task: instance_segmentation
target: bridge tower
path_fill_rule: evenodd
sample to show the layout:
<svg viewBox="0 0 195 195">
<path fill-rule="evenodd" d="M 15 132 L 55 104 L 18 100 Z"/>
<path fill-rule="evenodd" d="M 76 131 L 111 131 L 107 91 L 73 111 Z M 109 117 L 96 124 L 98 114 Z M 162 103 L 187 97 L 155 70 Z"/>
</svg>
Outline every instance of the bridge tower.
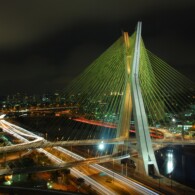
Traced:
<svg viewBox="0 0 195 195">
<path fill-rule="evenodd" d="M 117 131 L 120 136 L 127 137 L 129 132 L 129 127 L 131 119 L 132 111 L 133 109 L 133 115 L 135 123 L 136 134 L 137 144 L 137 149 L 139 154 L 139 158 L 137 159 L 137 163 L 139 167 L 139 171 L 145 171 L 147 175 L 155 173 L 159 175 L 159 171 L 154 153 L 150 136 L 148 123 L 147 118 L 140 86 L 139 81 L 139 74 L 140 56 L 141 34 L 141 29 L 142 25 L 141 22 L 138 22 L 137 27 L 135 38 L 135 42 L 131 43 L 130 42 L 128 33 L 124 32 L 125 52 L 126 78 L 125 89 L 119 122 Z"/>
</svg>

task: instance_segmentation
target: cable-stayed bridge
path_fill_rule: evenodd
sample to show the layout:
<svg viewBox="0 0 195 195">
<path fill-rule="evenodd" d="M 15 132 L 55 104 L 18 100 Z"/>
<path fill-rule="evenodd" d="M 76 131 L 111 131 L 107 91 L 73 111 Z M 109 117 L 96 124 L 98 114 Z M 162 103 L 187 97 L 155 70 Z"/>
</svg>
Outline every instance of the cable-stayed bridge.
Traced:
<svg viewBox="0 0 195 195">
<path fill-rule="evenodd" d="M 64 104 L 73 108 L 67 109 L 64 114 L 65 118 L 64 129 L 55 132 L 61 139 L 54 142 L 45 140 L 35 136 L 24 132 L 16 126 L 11 125 L 2 120 L 1 123 L 10 134 L 17 134 L 21 140 L 21 135 L 29 139 L 23 139 L 24 143 L 0 148 L 0 152 L 5 152 L 17 150 L 22 150 L 30 148 L 50 147 L 60 145 L 64 146 L 77 145 L 95 145 L 102 142 L 112 145 L 109 150 L 110 153 L 116 153 L 122 149 L 128 152 L 128 146 L 130 141 L 134 142 L 135 138 L 129 137 L 129 131 L 131 123 L 135 126 L 136 136 L 136 145 L 139 155 L 143 162 L 143 166 L 147 175 L 149 172 L 149 167 L 153 167 L 159 173 L 155 157 L 149 130 L 149 126 L 156 126 L 157 124 L 163 127 L 170 127 L 172 123 L 171 119 L 176 116 L 183 121 L 182 113 L 189 109 L 193 102 L 194 84 L 188 79 L 145 48 L 141 35 L 141 24 L 140 21 L 134 34 L 130 36 L 126 33 L 121 37 L 97 59 L 79 76 L 62 92 L 61 96 L 64 97 Z M 56 124 L 55 121 L 49 121 L 50 125 L 55 129 Z M 86 121 L 91 121 L 92 125 L 80 121 L 82 118 Z M 182 144 L 191 142 L 183 140 Z M 104 125 L 94 124 L 95 121 Z M 172 142 L 164 140 L 167 144 Z M 173 142 L 178 144 L 178 140 Z"/>
</svg>

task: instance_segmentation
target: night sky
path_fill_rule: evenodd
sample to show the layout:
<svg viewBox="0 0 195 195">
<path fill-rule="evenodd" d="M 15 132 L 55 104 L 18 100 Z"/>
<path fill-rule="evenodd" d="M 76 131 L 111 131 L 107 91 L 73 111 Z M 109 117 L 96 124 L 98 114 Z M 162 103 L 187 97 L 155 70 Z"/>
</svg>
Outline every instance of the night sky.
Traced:
<svg viewBox="0 0 195 195">
<path fill-rule="evenodd" d="M 29 94 L 41 94 L 62 89 L 76 76 L 80 73 L 115 41 L 120 37 L 122 31 L 128 31 L 130 35 L 134 32 L 137 21 L 142 21 L 143 25 L 142 31 L 142 35 L 146 48 L 153 52 L 162 59 L 195 82 L 194 72 L 195 68 L 195 0 L 93 0 L 24 0 L 8 1 L 1 1 L 0 12 L 0 95 L 12 94 L 18 92 L 26 92 Z"/>
</svg>

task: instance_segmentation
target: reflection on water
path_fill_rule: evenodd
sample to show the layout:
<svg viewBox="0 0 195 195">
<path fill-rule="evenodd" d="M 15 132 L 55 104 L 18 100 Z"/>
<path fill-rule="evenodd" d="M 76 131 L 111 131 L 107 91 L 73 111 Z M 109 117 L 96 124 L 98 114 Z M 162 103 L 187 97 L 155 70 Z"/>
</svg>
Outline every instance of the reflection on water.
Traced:
<svg viewBox="0 0 195 195">
<path fill-rule="evenodd" d="M 164 175 L 168 175 L 173 173 L 175 169 L 176 165 L 176 159 L 174 151 L 174 149 L 170 148 L 164 148 L 166 149 L 162 149 L 158 151 L 156 151 L 156 155 L 159 168 L 160 172 Z"/>
<path fill-rule="evenodd" d="M 156 158 L 159 168 L 160 173 L 166 177 L 171 178 L 176 181 L 182 184 L 195 188 L 194 184 L 195 182 L 195 146 L 170 146 L 157 151 L 156 152 Z"/>
<path fill-rule="evenodd" d="M 170 174 L 174 169 L 175 166 L 174 161 L 173 150 L 168 150 L 167 155 L 167 160 L 165 161 L 166 165 L 166 174 Z"/>
</svg>

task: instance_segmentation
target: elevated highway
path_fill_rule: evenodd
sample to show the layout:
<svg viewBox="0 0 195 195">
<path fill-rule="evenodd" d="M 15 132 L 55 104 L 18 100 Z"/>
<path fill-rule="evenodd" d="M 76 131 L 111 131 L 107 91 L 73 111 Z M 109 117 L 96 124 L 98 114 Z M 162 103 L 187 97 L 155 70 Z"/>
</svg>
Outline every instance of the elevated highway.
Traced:
<svg viewBox="0 0 195 195">
<path fill-rule="evenodd" d="M 103 141 L 104 144 L 120 144 L 129 143 L 129 145 L 135 148 L 136 146 L 136 139 L 128 139 L 124 137 L 120 137 L 111 139 L 107 139 L 102 140 L 98 139 L 86 140 L 78 140 L 62 141 L 50 142 L 41 137 L 36 135 L 33 133 L 26 130 L 25 129 L 1 119 L 0 122 L 0 126 L 2 127 L 3 131 L 23 141 L 24 142 L 16 145 L 1 147 L 0 148 L 0 153 L 9 152 L 20 151 L 28 149 L 44 148 L 48 147 L 61 146 L 69 146 L 90 145 L 97 145 L 101 143 Z M 165 135 L 163 139 L 152 139 L 153 148 L 154 147 L 158 147 L 156 148 L 164 147 L 167 145 L 193 145 L 195 144 L 195 140 L 187 140 L 183 139 L 183 140 L 176 139 L 173 137 L 167 137 Z"/>
<path fill-rule="evenodd" d="M 55 166 L 45 167 L 38 167 L 27 169 L 23 169 L 24 172 L 33 171 L 45 171 L 59 169 L 63 169 L 65 168 L 80 165 L 93 164 L 95 165 L 88 165 L 100 172 L 104 172 L 111 177 L 115 174 L 115 180 L 121 183 L 129 188 L 133 189 L 134 193 L 137 194 L 155 194 L 153 195 L 159 194 L 154 191 L 142 185 L 128 179 L 118 174 L 99 165 L 93 163 L 99 163 L 112 160 L 114 159 L 117 160 L 129 157 L 129 155 L 119 156 L 103 156 L 98 158 L 94 158 L 86 159 L 63 148 L 59 146 L 54 147 L 54 148 L 61 152 L 71 156 L 72 157 L 77 161 L 73 162 L 67 163 L 43 149 L 39 148 L 38 151 L 44 153 L 53 161 L 54 165 Z M 107 188 L 103 185 L 92 179 L 90 177 L 79 171 L 75 168 L 71 168 L 71 173 L 77 177 L 81 177 L 85 178 L 85 181 L 91 184 L 94 189 L 95 189 L 102 194 L 117 194 L 112 190 Z M 30 139 L 34 138 L 35 140 L 43 139 L 43 141 L 45 141 L 44 139 L 24 129 L 19 127 L 7 122 L 1 121 L 1 125 L 3 123 L 7 125 L 12 127 L 13 134 L 11 135 L 16 136 L 18 133 L 17 138 L 24 142 L 28 143 L 27 136 L 29 140 Z M 0 174 L 7 174 L 18 173 L 22 171 L 21 169 L 9 170 L 11 169 L 2 169 Z M 9 129 L 3 125 L 5 131 L 10 133 Z M 14 125 L 16 129 L 16 131 L 13 130 L 14 129 Z M 19 131 L 21 130 L 22 132 Z"/>
</svg>

